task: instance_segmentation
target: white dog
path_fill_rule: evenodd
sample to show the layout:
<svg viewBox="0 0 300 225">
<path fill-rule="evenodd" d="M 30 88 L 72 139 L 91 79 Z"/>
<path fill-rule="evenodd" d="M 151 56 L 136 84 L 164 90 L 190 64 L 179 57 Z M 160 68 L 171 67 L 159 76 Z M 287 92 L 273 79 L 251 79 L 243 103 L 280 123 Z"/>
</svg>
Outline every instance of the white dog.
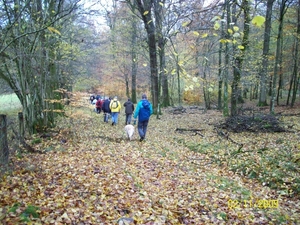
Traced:
<svg viewBox="0 0 300 225">
<path fill-rule="evenodd" d="M 127 125 L 126 125 L 124 129 L 129 140 L 131 141 L 135 131 L 135 127 L 133 125 L 129 124 Z"/>
</svg>

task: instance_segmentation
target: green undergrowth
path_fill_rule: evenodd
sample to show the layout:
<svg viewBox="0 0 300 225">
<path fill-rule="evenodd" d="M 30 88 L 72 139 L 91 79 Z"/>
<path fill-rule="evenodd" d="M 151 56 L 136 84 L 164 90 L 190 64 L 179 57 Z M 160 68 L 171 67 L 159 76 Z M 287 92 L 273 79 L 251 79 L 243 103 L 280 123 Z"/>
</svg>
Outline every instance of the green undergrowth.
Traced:
<svg viewBox="0 0 300 225">
<path fill-rule="evenodd" d="M 300 158 L 299 154 L 295 154 L 296 152 L 292 144 L 288 142 L 284 142 L 281 138 L 275 140 L 275 143 L 280 144 L 280 147 L 275 147 L 273 148 L 267 147 L 255 149 L 245 149 L 236 145 L 220 142 L 211 143 L 204 141 L 197 143 L 190 140 L 186 141 L 182 139 L 176 141 L 193 151 L 201 154 L 205 154 L 210 163 L 224 166 L 225 165 L 232 171 L 239 175 L 246 177 L 249 179 L 255 179 L 265 186 L 268 186 L 273 189 L 277 190 L 279 194 L 289 197 L 299 196 L 300 192 L 300 181 L 299 174 Z"/>
<path fill-rule="evenodd" d="M 281 195 L 291 196 L 300 195 L 299 163 L 293 155 L 292 146 L 287 145 L 282 148 L 264 148 L 256 150 L 244 152 L 242 151 L 234 157 L 228 160 L 228 165 L 231 170 L 250 179 L 256 179 L 264 185 L 268 186 L 279 191 Z"/>
</svg>

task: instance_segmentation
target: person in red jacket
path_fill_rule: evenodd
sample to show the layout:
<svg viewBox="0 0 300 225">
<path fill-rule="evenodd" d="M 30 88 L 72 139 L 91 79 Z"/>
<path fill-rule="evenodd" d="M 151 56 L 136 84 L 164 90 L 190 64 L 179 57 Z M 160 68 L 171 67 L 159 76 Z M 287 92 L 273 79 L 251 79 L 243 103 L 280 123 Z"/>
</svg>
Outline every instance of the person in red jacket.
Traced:
<svg viewBox="0 0 300 225">
<path fill-rule="evenodd" d="M 96 103 L 96 110 L 97 114 L 100 114 L 101 113 L 102 105 L 102 100 L 103 99 L 99 98 Z"/>
</svg>

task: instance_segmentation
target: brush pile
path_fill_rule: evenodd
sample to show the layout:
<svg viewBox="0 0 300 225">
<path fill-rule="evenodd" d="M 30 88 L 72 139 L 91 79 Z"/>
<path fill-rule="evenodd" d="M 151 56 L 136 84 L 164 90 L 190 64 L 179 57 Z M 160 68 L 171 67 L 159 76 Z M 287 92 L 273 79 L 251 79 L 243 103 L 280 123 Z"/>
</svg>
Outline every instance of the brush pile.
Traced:
<svg viewBox="0 0 300 225">
<path fill-rule="evenodd" d="M 278 132 L 288 132 L 288 130 L 283 127 L 283 123 L 282 125 L 279 120 L 275 115 L 267 114 L 260 114 L 258 115 L 250 115 L 252 116 L 245 115 L 241 115 L 229 117 L 225 120 L 225 122 L 217 126 L 218 128 L 237 133 L 246 132 L 271 132 L 269 133 Z"/>
</svg>

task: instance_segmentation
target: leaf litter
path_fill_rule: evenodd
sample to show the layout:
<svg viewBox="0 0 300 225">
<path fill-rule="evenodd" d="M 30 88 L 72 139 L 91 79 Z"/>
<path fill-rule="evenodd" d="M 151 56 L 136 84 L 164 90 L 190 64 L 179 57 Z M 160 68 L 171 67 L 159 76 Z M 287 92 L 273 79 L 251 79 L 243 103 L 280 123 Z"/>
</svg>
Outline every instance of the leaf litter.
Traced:
<svg viewBox="0 0 300 225">
<path fill-rule="evenodd" d="M 292 186 L 299 174 L 299 167 L 290 169 L 286 177 L 282 175 L 283 183 L 275 179 L 278 171 L 266 171 L 256 165 L 262 164 L 267 169 L 267 159 L 261 158 L 262 154 L 270 157 L 276 157 L 269 152 L 288 151 L 287 147 L 293 147 L 290 160 L 296 160 L 299 153 L 299 131 L 285 135 L 274 133 L 227 133 L 223 130 L 224 137 L 217 132 L 214 125 L 221 123 L 224 119 L 218 111 L 209 111 L 205 113 L 181 114 L 169 114 L 166 109 L 158 121 L 154 117 L 150 120 L 146 141 L 140 144 L 137 129 L 132 142 L 127 140 L 123 131 L 124 115 L 120 115 L 118 126 L 112 126 L 103 122 L 102 114 L 98 115 L 87 111 L 64 122 L 70 131 L 34 145 L 42 154 L 22 154 L 22 157 L 12 157 L 13 170 L 1 178 L 0 199 L 0 219 L 2 224 L 154 224 L 296 224 L 300 219 L 299 195 Z M 278 201 L 278 208 L 269 204 L 263 208 L 258 206 L 261 200 Z M 176 128 L 193 129 L 201 129 L 200 135 L 194 132 L 177 132 Z M 270 178 L 265 175 L 267 172 L 276 174 L 268 180 L 264 181 L 259 177 Z M 25 215 L 26 220 L 21 216 L 28 208 L 34 211 Z M 286 168 L 278 162 L 277 170 Z M 294 121 L 296 130 L 300 125 Z M 272 158 L 278 160 L 286 161 L 282 158 Z M 270 183 L 277 185 L 277 189 L 273 187 Z M 251 169 L 255 171 L 249 176 Z M 61 142 L 62 137 L 67 141 Z"/>
</svg>

